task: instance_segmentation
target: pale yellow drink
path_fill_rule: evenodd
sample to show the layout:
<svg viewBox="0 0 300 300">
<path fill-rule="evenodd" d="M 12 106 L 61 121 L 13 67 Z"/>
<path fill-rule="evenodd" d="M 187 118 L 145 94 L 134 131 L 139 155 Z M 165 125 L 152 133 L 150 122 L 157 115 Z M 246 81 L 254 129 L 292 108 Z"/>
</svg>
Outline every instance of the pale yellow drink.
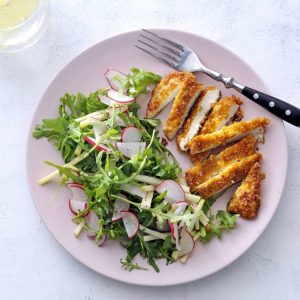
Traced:
<svg viewBox="0 0 300 300">
<path fill-rule="evenodd" d="M 27 21 L 33 14 L 38 4 L 39 0 L 0 0 L 0 28 L 2 30 L 15 28 L 19 26 L 23 23 Z"/>
</svg>

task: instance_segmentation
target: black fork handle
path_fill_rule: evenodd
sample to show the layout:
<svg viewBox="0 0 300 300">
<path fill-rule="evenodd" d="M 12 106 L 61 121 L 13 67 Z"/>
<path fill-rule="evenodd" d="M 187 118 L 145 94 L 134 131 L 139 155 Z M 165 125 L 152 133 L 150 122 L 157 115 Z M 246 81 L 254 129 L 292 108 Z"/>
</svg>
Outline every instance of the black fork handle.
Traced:
<svg viewBox="0 0 300 300">
<path fill-rule="evenodd" d="M 300 109 L 290 104 L 279 99 L 266 94 L 246 86 L 244 86 L 235 81 L 233 77 L 229 77 L 225 76 L 221 73 L 207 68 L 203 66 L 200 70 L 196 70 L 204 73 L 217 81 L 222 82 L 226 88 L 233 88 L 245 96 L 266 109 L 278 117 L 287 122 L 295 126 L 300 127 Z"/>
<path fill-rule="evenodd" d="M 295 126 L 300 127 L 300 109 L 290 104 L 279 99 L 266 94 L 246 86 L 242 89 L 241 93 L 245 96 L 266 109 L 278 117 L 287 122 Z"/>
</svg>

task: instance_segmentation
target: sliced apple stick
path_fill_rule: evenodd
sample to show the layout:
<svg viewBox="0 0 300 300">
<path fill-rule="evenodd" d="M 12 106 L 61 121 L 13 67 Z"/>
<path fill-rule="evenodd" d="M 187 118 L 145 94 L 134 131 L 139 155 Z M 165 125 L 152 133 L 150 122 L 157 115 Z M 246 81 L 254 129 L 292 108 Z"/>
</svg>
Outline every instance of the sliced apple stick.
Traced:
<svg viewBox="0 0 300 300">
<path fill-rule="evenodd" d="M 74 233 L 75 237 L 79 237 L 80 234 L 84 228 L 85 223 L 85 219 L 82 219 L 82 220 L 76 227 L 74 231 Z"/>
</svg>

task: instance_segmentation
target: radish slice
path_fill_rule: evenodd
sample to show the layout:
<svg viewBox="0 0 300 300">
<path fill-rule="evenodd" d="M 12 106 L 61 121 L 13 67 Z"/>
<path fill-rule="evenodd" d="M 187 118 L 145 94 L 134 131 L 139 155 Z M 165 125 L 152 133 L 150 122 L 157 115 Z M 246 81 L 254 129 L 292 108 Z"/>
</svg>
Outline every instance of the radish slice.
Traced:
<svg viewBox="0 0 300 300">
<path fill-rule="evenodd" d="M 130 203 L 125 202 L 119 199 L 116 199 L 114 205 L 114 212 L 112 217 L 112 221 L 114 222 L 120 220 L 122 217 L 120 213 L 122 211 L 128 211 L 130 206 Z M 119 195 L 121 196 L 127 199 L 124 195 Z"/>
<path fill-rule="evenodd" d="M 139 229 L 139 221 L 137 217 L 133 212 L 129 211 L 121 211 L 120 213 L 128 236 L 130 239 L 134 237 L 137 233 Z"/>
<path fill-rule="evenodd" d="M 99 219 L 96 213 L 92 211 L 90 211 L 90 213 L 88 217 L 87 218 L 87 224 L 92 230 L 97 231 L 99 230 L 99 226 L 98 223 Z M 86 234 L 90 237 L 96 236 L 95 235 L 95 233 L 90 231 Z"/>
<path fill-rule="evenodd" d="M 121 142 L 116 142 L 116 146 L 122 154 L 126 157 L 130 158 L 130 159 L 137 155 L 139 153 L 144 151 L 146 147 L 146 143 L 144 142 L 127 143 Z"/>
<path fill-rule="evenodd" d="M 164 219 L 162 225 L 160 225 L 157 219 L 156 226 L 158 231 L 164 232 L 168 232 L 170 231 L 170 227 L 168 222 L 166 222 L 168 221 Z"/>
<path fill-rule="evenodd" d="M 178 225 L 177 223 L 171 223 L 170 225 L 171 231 L 171 235 L 172 237 L 175 241 L 176 245 L 176 249 L 179 250 L 181 249 L 179 244 L 179 240 Z"/>
<path fill-rule="evenodd" d="M 121 190 L 122 190 L 132 195 L 138 196 L 142 198 L 144 198 L 146 196 L 146 192 L 145 192 L 140 189 L 141 188 L 132 184 L 121 185 Z"/>
<path fill-rule="evenodd" d="M 112 106 L 112 104 L 116 103 L 110 98 L 106 96 L 102 95 L 100 96 L 99 94 L 98 97 L 100 101 L 108 106 Z"/>
<path fill-rule="evenodd" d="M 187 254 L 189 254 L 193 251 L 195 244 L 194 240 L 190 233 L 185 230 L 184 229 L 179 242 L 180 249 L 178 252 L 178 256 L 179 258 Z"/>
<path fill-rule="evenodd" d="M 69 207 L 71 211 L 74 215 L 76 215 L 81 211 L 85 210 L 87 207 L 87 203 L 79 200 L 73 199 L 69 199 Z M 86 213 L 82 215 L 83 217 L 87 216 L 89 212 L 87 211 Z"/>
<path fill-rule="evenodd" d="M 72 199 L 86 203 L 88 197 L 87 197 L 86 193 L 85 193 L 82 185 L 77 183 L 69 183 L 68 186 L 72 193 Z"/>
<path fill-rule="evenodd" d="M 99 144 L 96 148 L 98 151 L 111 152 L 111 149 L 108 148 L 104 145 L 103 144 Z M 89 143 L 91 146 L 95 146 L 97 143 L 96 139 L 89 137 L 85 137 L 85 141 Z"/>
<path fill-rule="evenodd" d="M 72 188 L 73 187 L 77 187 L 83 190 L 83 185 L 79 183 L 74 182 L 71 182 L 67 183 L 68 187 Z"/>
<path fill-rule="evenodd" d="M 124 80 L 128 80 L 127 79 L 126 75 L 117 70 L 113 69 L 108 69 L 105 73 L 104 75 L 106 78 L 108 82 L 112 89 L 116 90 L 118 91 L 121 87 L 120 81 L 115 78 L 117 76 L 121 78 L 119 79 L 126 81 Z"/>
<path fill-rule="evenodd" d="M 135 98 L 122 94 L 121 95 L 118 91 L 111 89 L 107 92 L 108 97 L 114 101 L 115 101 L 119 103 L 129 103 L 135 101 Z"/>
<path fill-rule="evenodd" d="M 140 142 L 142 137 L 142 135 L 141 131 L 137 128 L 133 126 L 130 126 L 123 129 L 121 137 L 122 141 L 123 142 L 132 143 L 136 142 Z"/>
<path fill-rule="evenodd" d="M 188 204 L 187 202 L 183 201 L 178 201 L 180 202 L 176 202 L 176 203 L 172 205 L 177 207 L 174 213 L 177 216 L 183 213 L 185 210 Z"/>
<path fill-rule="evenodd" d="M 158 193 L 162 193 L 166 191 L 167 191 L 167 193 L 165 197 L 165 200 L 172 204 L 172 205 L 178 202 L 180 202 L 184 200 L 185 198 L 185 194 L 182 188 L 178 183 L 173 180 L 164 180 L 163 182 L 159 184 L 156 188 L 156 190 Z"/>
<path fill-rule="evenodd" d="M 94 241 L 95 243 L 98 247 L 102 246 L 107 239 L 107 235 L 103 235 L 101 239 L 97 241 L 96 240 L 96 236 L 88 236 L 89 239 Z"/>
</svg>

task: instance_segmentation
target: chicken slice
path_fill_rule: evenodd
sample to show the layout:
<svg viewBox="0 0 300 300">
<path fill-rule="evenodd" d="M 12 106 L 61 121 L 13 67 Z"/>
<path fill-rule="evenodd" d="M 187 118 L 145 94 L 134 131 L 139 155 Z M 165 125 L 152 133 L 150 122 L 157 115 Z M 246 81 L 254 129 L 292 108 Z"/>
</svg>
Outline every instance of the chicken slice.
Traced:
<svg viewBox="0 0 300 300">
<path fill-rule="evenodd" d="M 264 177 L 264 175 L 261 171 L 261 167 L 259 162 L 256 162 L 251 168 L 247 176 L 243 181 L 239 188 L 235 192 L 232 198 L 228 203 L 227 210 L 232 213 L 236 213 L 240 214 L 243 218 L 250 219 L 254 218 L 257 216 L 260 205 L 261 200 L 260 195 L 261 185 L 261 181 Z"/>
<path fill-rule="evenodd" d="M 195 187 L 209 179 L 209 178 L 217 175 L 232 164 L 241 160 L 248 156 L 253 155 L 256 151 L 256 139 L 251 135 L 250 135 L 219 153 L 220 154 L 215 155 L 211 155 L 208 159 L 201 163 L 187 170 L 185 174 L 187 183 L 191 187 Z"/>
<path fill-rule="evenodd" d="M 252 155 L 245 158 L 238 162 L 233 163 L 227 168 L 221 172 L 217 175 L 209 179 L 197 186 L 190 186 L 191 190 L 198 192 L 205 200 L 213 196 L 218 194 L 232 185 L 244 179 L 253 165 L 261 160 L 262 154 L 256 153 Z"/>
<path fill-rule="evenodd" d="M 182 132 L 178 135 L 176 140 L 178 148 L 183 151 L 187 151 L 186 145 L 193 137 L 197 135 L 202 126 L 205 121 L 208 114 L 219 99 L 220 97 L 220 90 L 213 86 L 204 89 L 200 96 L 195 103 L 187 119 L 185 120 Z"/>
<path fill-rule="evenodd" d="M 227 124 L 231 122 L 235 122 L 236 118 L 242 117 L 242 115 L 240 107 L 242 103 L 242 100 L 234 96 L 228 97 L 223 97 L 216 103 L 203 126 L 201 130 L 201 134 L 209 134 L 215 132 L 219 130 Z M 197 164 L 201 162 L 207 158 L 210 153 L 209 149 L 208 151 L 203 152 L 195 154 L 190 154 L 190 158 L 193 163 Z"/>
<path fill-rule="evenodd" d="M 203 85 L 197 82 L 197 78 L 192 74 L 187 76 L 184 82 L 181 87 L 181 88 L 174 101 L 172 108 L 166 121 L 163 129 L 165 134 L 169 140 L 173 139 L 183 124 L 191 108 L 194 104 L 196 100 L 199 96 L 203 88 Z"/>
<path fill-rule="evenodd" d="M 180 90 L 185 78 L 192 75 L 191 73 L 183 72 L 176 72 L 178 71 L 170 73 L 161 80 L 157 85 L 153 91 L 151 99 L 148 104 L 146 114 L 148 118 L 152 118 L 156 116 L 165 106 L 175 99 Z"/>
<path fill-rule="evenodd" d="M 264 142 L 264 132 L 265 126 L 269 124 L 269 119 L 265 118 L 255 118 L 249 121 L 243 121 L 232 124 L 224 127 L 218 131 L 213 133 L 207 134 L 202 134 L 195 137 L 189 143 L 190 148 L 190 152 L 193 154 L 206 151 L 241 139 L 248 135 L 252 135 L 256 138 L 257 142 Z"/>
</svg>

